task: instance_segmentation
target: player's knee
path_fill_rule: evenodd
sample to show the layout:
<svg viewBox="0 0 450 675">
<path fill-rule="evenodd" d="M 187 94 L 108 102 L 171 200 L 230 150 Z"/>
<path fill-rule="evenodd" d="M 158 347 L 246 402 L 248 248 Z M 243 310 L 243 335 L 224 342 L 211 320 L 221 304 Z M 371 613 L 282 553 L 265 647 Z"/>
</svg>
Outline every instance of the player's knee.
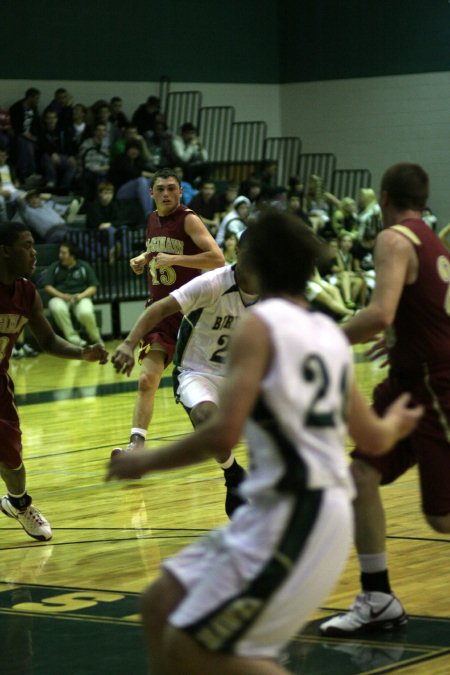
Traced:
<svg viewBox="0 0 450 675">
<path fill-rule="evenodd" d="M 439 533 L 446 534 L 450 534 L 450 513 L 443 516 L 439 516 L 425 515 L 427 521 L 430 526 L 434 530 Z"/>
<path fill-rule="evenodd" d="M 358 494 L 361 494 L 378 488 L 381 481 L 381 476 L 378 471 L 362 459 L 357 458 L 352 461 L 351 470 L 356 486 Z"/>
<path fill-rule="evenodd" d="M 208 401 L 199 404 L 192 409 L 190 413 L 190 418 L 194 427 L 196 428 L 209 419 L 214 412 L 218 407 L 213 403 Z"/>
<path fill-rule="evenodd" d="M 156 392 L 160 382 L 160 378 L 159 374 L 152 373 L 142 372 L 139 377 L 138 384 L 139 391 L 147 393 L 152 393 Z"/>
</svg>

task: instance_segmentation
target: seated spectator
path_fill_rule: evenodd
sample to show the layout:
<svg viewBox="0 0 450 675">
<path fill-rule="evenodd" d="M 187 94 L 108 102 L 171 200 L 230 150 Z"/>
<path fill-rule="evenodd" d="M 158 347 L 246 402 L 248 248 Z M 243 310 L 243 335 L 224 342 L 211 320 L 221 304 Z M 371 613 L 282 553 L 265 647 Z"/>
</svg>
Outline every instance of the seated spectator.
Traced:
<svg viewBox="0 0 450 675">
<path fill-rule="evenodd" d="M 4 222 L 9 220 L 8 205 L 13 206 L 21 193 L 18 188 L 18 182 L 15 178 L 13 169 L 8 163 L 8 150 L 0 148 L 0 222 Z"/>
<path fill-rule="evenodd" d="M 238 236 L 234 233 L 229 233 L 225 240 L 222 248 L 226 265 L 231 265 L 236 264 L 237 260 Z"/>
<path fill-rule="evenodd" d="M 145 103 L 141 104 L 134 112 L 132 116 L 132 123 L 137 126 L 139 133 L 145 137 L 147 137 L 148 133 L 153 131 L 156 117 L 160 111 L 160 101 L 158 97 L 154 96 L 149 96 Z"/>
<path fill-rule="evenodd" d="M 217 195 L 218 199 L 219 207 L 220 218 L 223 219 L 227 213 L 231 211 L 233 207 L 233 203 L 239 194 L 239 187 L 237 183 L 230 182 L 226 184 L 225 188 L 222 192 Z"/>
<path fill-rule="evenodd" d="M 37 152 L 45 183 L 45 190 L 56 194 L 67 195 L 72 187 L 77 167 L 76 148 L 72 144 L 69 134 L 64 128 L 58 127 L 58 117 L 55 111 L 48 109 L 44 115 L 42 127 L 39 132 L 37 142 Z"/>
<path fill-rule="evenodd" d="M 171 139 L 172 135 L 170 131 L 168 131 L 164 122 L 155 120 L 153 131 L 148 131 L 145 137 L 151 158 L 151 169 L 155 171 L 161 168 L 169 168 L 171 165 Z"/>
<path fill-rule="evenodd" d="M 358 235 L 358 219 L 357 208 L 355 200 L 350 197 L 345 197 L 339 202 L 339 206 L 333 211 L 331 223 L 334 233 L 338 238 L 343 231 L 349 232 L 354 237 Z"/>
<path fill-rule="evenodd" d="M 181 204 L 188 205 L 192 201 L 193 197 L 197 195 L 198 191 L 191 183 L 184 179 L 184 173 L 182 167 L 176 166 L 172 169 L 178 178 L 180 185 L 182 189 L 182 193 Z"/>
<path fill-rule="evenodd" d="M 219 246 L 223 246 L 225 239 L 229 233 L 235 233 L 239 237 L 246 227 L 246 222 L 250 212 L 250 202 L 247 197 L 240 195 L 235 200 L 233 203 L 233 209 L 222 219 L 216 236 L 216 240 Z"/>
<path fill-rule="evenodd" d="M 7 109 L 1 106 L 0 107 L 0 149 L 7 149 L 11 146 L 13 139 L 13 132 L 11 124 L 11 120 L 10 115 Z"/>
<path fill-rule="evenodd" d="M 370 188 L 361 188 L 359 192 L 358 205 L 359 209 L 358 214 L 358 239 L 361 239 L 375 237 L 380 232 L 382 228 L 381 209 L 377 201 L 376 195 L 374 190 Z"/>
<path fill-rule="evenodd" d="M 285 208 L 287 212 L 292 214 L 302 219 L 303 222 L 312 228 L 312 224 L 307 213 L 302 209 L 301 205 L 301 201 L 302 197 L 300 193 L 295 191 L 287 192 L 286 200 L 286 204 Z"/>
<path fill-rule="evenodd" d="M 278 165 L 276 161 L 272 160 L 263 160 L 261 163 L 259 168 L 251 174 L 250 179 L 257 179 L 260 183 L 261 189 L 259 199 L 263 201 L 272 201 L 287 191 L 285 187 L 280 185 L 276 185 L 276 178 Z"/>
<path fill-rule="evenodd" d="M 93 137 L 85 140 L 81 145 L 79 149 L 78 159 L 83 195 L 87 200 L 95 198 L 98 184 L 106 179 L 110 169 L 110 155 L 108 147 L 103 143 L 106 136 L 106 129 L 105 125 L 100 123 L 95 126 Z"/>
<path fill-rule="evenodd" d="M 101 182 L 98 187 L 98 194 L 95 200 L 86 203 L 86 226 L 95 236 L 95 242 L 91 249 L 91 257 L 107 259 L 110 263 L 114 262 L 119 252 L 117 244 L 120 242 L 121 248 L 120 252 L 126 255 L 128 251 L 127 240 L 127 228 L 124 223 L 122 203 L 114 199 L 114 186 L 108 182 Z"/>
<path fill-rule="evenodd" d="M 51 264 L 43 273 L 41 283 L 46 291 L 51 297 L 48 304 L 52 317 L 65 338 L 71 343 L 82 347 L 87 344 L 74 327 L 72 320 L 73 314 L 84 329 L 91 344 L 98 343 L 103 344 L 100 332 L 97 326 L 92 298 L 97 290 L 98 282 L 93 269 L 86 261 L 79 259 L 76 247 L 69 242 L 61 244 L 59 252 L 59 260 Z"/>
<path fill-rule="evenodd" d="M 213 237 L 216 235 L 220 222 L 219 202 L 215 194 L 216 187 L 213 181 L 204 181 L 201 185 L 198 194 L 194 196 L 188 204 L 202 219 Z"/>
<path fill-rule="evenodd" d="M 150 179 L 153 174 L 146 169 L 146 163 L 141 153 L 141 143 L 136 140 L 131 140 L 127 142 L 125 153 L 117 156 L 112 162 L 109 176 L 116 190 L 116 200 L 136 199 L 140 202 L 144 217 L 144 221 L 153 209 L 153 200 L 150 194 Z"/>
<path fill-rule="evenodd" d="M 308 300 L 313 306 L 331 316 L 337 320 L 343 320 L 353 315 L 354 311 L 346 306 L 338 287 L 333 285 L 321 276 L 318 269 L 315 268 L 314 273 L 307 285 L 306 292 L 306 296 Z"/>
<path fill-rule="evenodd" d="M 330 210 L 330 205 L 339 206 L 339 201 L 335 196 L 325 190 L 322 178 L 314 174 L 310 176 L 306 189 L 304 204 L 304 208 L 308 215 L 315 233 L 328 239 L 336 236 L 331 227 Z"/>
<path fill-rule="evenodd" d="M 438 225 L 437 218 L 430 208 L 428 207 L 427 207 L 423 210 L 422 215 L 422 220 L 431 228 L 433 232 L 437 232 L 439 226 Z"/>
<path fill-rule="evenodd" d="M 362 277 L 354 272 L 353 259 L 351 252 L 353 245 L 353 237 L 348 233 L 344 232 L 338 240 L 331 240 L 330 243 L 334 249 L 335 255 L 330 261 L 330 270 L 331 274 L 325 276 L 326 280 L 339 288 L 347 308 L 354 309 L 357 305 L 364 306 L 366 302 L 367 287 Z"/>
<path fill-rule="evenodd" d="M 375 286 L 375 279 L 374 252 L 376 240 L 376 237 L 368 230 L 365 236 L 362 240 L 358 239 L 354 240 L 352 249 L 353 263 L 353 268 L 356 274 L 360 275 L 364 280 L 367 290 L 367 296 L 371 293 Z M 367 302 L 368 296 L 365 301 Z"/>
<path fill-rule="evenodd" d="M 125 128 L 128 126 L 129 122 L 127 118 L 122 109 L 123 105 L 123 101 L 121 97 L 115 96 L 111 98 L 109 105 L 110 115 L 110 119 L 111 123 L 115 126 L 119 137 L 123 135 Z"/>
<path fill-rule="evenodd" d="M 103 146 L 108 148 L 111 153 L 111 149 L 115 142 L 121 135 L 120 129 L 111 121 L 111 113 L 109 105 L 106 102 L 98 105 L 95 110 L 94 124 L 104 124 L 106 132 L 103 142 Z"/>
<path fill-rule="evenodd" d="M 69 94 L 65 88 L 61 87 L 54 92 L 54 98 L 44 110 L 44 116 L 49 111 L 56 113 L 58 121 L 58 128 L 65 128 L 69 127 L 72 121 L 73 103 L 73 99 Z"/>
<path fill-rule="evenodd" d="M 24 198 L 19 197 L 18 201 L 20 215 L 25 224 L 29 225 L 32 230 L 39 238 L 42 242 L 49 243 L 59 243 L 67 240 L 72 232 L 79 232 L 79 228 L 73 228 L 69 226 L 74 219 L 79 210 L 81 204 L 78 199 L 74 199 L 69 205 L 65 204 L 60 204 L 53 201 L 50 194 L 42 194 L 37 190 L 32 190 L 25 194 Z"/>
<path fill-rule="evenodd" d="M 74 105 L 72 112 L 72 122 L 65 128 L 73 148 L 73 152 L 77 155 L 82 143 L 93 135 L 87 121 L 87 108 L 83 104 L 79 103 Z"/>
<path fill-rule="evenodd" d="M 173 166 L 182 166 L 186 181 L 194 184 L 196 180 L 204 180 L 208 178 L 209 169 L 208 158 L 208 154 L 197 134 L 197 128 L 190 122 L 185 122 L 181 128 L 181 136 L 172 136 L 171 147 L 171 162 Z"/>
<path fill-rule="evenodd" d="M 124 128 L 123 135 L 116 140 L 111 149 L 111 159 L 114 160 L 117 156 L 125 154 L 128 141 L 135 141 L 139 143 L 140 147 L 140 153 L 145 162 L 145 169 L 152 172 L 154 164 L 152 160 L 152 157 L 147 144 L 143 136 L 139 134 L 137 127 L 133 124 L 129 124 Z"/>
<path fill-rule="evenodd" d="M 36 156 L 36 142 L 40 127 L 40 120 L 38 111 L 38 107 L 40 98 L 40 91 L 35 88 L 29 88 L 26 92 L 24 97 L 12 105 L 10 109 L 10 114 L 11 124 L 14 134 L 14 157 L 19 179 L 22 181 L 30 177 L 35 177 L 37 169 Z"/>
</svg>

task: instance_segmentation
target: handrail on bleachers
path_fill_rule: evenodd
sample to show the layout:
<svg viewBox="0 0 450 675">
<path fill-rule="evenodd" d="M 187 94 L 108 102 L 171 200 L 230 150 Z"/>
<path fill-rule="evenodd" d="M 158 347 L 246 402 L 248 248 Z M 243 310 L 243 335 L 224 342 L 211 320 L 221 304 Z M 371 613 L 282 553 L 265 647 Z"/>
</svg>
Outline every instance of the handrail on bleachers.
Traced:
<svg viewBox="0 0 450 675">
<path fill-rule="evenodd" d="M 331 181 L 331 192 L 340 199 L 348 196 L 357 199 L 360 188 L 371 188 L 372 180 L 371 172 L 367 169 L 335 169 L 332 174 Z"/>
<path fill-rule="evenodd" d="M 301 151 L 301 141 L 299 137 L 267 137 L 264 142 L 263 151 L 263 161 L 273 160 L 277 162 L 277 172 L 276 181 L 278 185 L 287 185 L 290 177 L 296 174 L 297 168 L 298 157 Z"/>
<path fill-rule="evenodd" d="M 167 125 L 175 134 L 178 134 L 181 126 L 186 122 L 190 122 L 196 126 L 198 126 L 199 111 L 202 104 L 202 95 L 200 91 L 191 90 L 193 91 L 184 91 L 168 92 L 166 100 L 166 108 L 165 112 Z"/>
</svg>

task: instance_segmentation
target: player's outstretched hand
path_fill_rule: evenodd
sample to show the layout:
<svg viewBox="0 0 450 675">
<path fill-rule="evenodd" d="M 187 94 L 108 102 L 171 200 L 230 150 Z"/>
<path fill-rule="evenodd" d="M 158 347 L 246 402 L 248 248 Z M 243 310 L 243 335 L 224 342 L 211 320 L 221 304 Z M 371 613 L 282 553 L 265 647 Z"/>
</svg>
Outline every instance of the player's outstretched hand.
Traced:
<svg viewBox="0 0 450 675">
<path fill-rule="evenodd" d="M 385 358 L 381 364 L 380 362 L 380 367 L 386 367 L 388 364 L 388 356 L 389 350 L 388 350 L 384 336 L 377 336 L 372 343 L 372 346 L 363 354 L 371 361 L 375 361 L 381 358 Z"/>
<path fill-rule="evenodd" d="M 407 436 L 415 429 L 424 413 L 424 407 L 421 405 L 413 405 L 410 393 L 405 393 L 401 395 L 390 405 L 385 414 L 385 419 L 391 421 L 394 426 L 396 436 L 398 440 Z"/>
<path fill-rule="evenodd" d="M 115 478 L 120 479 L 137 479 L 147 472 L 149 454 L 149 450 L 134 450 L 129 452 L 125 451 L 115 454 L 111 460 L 107 468 L 106 480 L 108 481 Z"/>
<path fill-rule="evenodd" d="M 97 344 L 87 346 L 83 348 L 82 359 L 87 361 L 94 362 L 98 361 L 101 365 L 107 363 L 108 359 L 108 353 L 103 345 L 99 343 L 95 343 Z"/>
<path fill-rule="evenodd" d="M 117 347 L 112 356 L 111 360 L 115 369 L 117 373 L 121 373 L 125 374 L 129 376 L 135 364 L 134 354 L 134 350 L 124 342 Z"/>
</svg>

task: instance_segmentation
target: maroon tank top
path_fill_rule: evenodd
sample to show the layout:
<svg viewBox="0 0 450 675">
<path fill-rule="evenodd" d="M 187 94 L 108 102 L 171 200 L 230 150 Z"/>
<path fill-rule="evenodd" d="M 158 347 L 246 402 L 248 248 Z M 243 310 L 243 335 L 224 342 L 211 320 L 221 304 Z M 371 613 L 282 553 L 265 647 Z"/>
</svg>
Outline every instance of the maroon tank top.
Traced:
<svg viewBox="0 0 450 675">
<path fill-rule="evenodd" d="M 148 273 L 149 295 L 153 301 L 166 297 L 171 291 L 178 288 L 201 273 L 199 269 L 177 266 L 166 266 L 156 269 L 154 259 L 159 252 L 183 255 L 193 255 L 203 252 L 185 232 L 184 225 L 186 216 L 195 212 L 180 204 L 175 211 L 166 216 L 161 216 L 155 211 L 148 217 L 146 237 L 146 248 L 148 264 Z"/>
<path fill-rule="evenodd" d="M 24 278 L 20 278 L 15 281 L 13 294 L 11 296 L 11 287 L 0 283 L 0 372 L 8 370 L 12 349 L 23 328 L 30 317 L 35 298 L 36 289 L 33 283 Z"/>
<path fill-rule="evenodd" d="M 389 354 L 390 365 L 393 370 L 413 372 L 423 368 L 425 363 L 431 372 L 450 364 L 450 254 L 439 239 L 423 221 L 411 219 L 393 227 L 413 243 L 419 262 L 418 278 L 414 283 L 404 287 L 397 310 L 393 326 L 388 332 Z"/>
</svg>

